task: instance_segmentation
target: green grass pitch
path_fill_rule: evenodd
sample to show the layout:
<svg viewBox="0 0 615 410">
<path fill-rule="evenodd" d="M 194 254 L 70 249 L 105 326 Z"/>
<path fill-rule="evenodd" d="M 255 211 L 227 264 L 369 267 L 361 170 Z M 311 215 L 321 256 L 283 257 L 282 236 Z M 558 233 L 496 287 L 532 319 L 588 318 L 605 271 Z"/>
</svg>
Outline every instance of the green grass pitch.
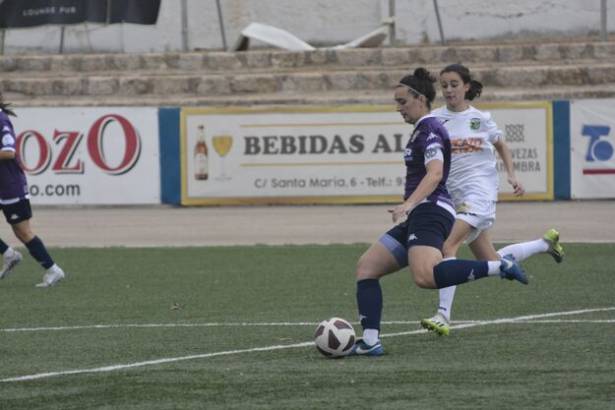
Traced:
<svg viewBox="0 0 615 410">
<path fill-rule="evenodd" d="M 530 286 L 490 277 L 458 288 L 452 319 L 470 327 L 453 329 L 449 338 L 421 332 L 417 321 L 434 313 L 437 292 L 416 288 L 406 270 L 384 278 L 383 343 L 387 354 L 379 358 L 326 359 L 310 344 L 317 322 L 334 315 L 356 322 L 354 266 L 366 244 L 319 246 L 267 246 L 179 248 L 52 249 L 52 254 L 68 273 L 67 279 L 54 289 L 34 288 L 43 272 L 28 255 L 11 276 L 0 283 L 0 409 L 318 409 L 322 408 L 413 409 L 548 409 L 559 408 L 600 409 L 615 408 L 615 244 L 566 244 L 567 259 L 559 266 L 547 255 L 536 256 L 522 263 L 530 275 Z M 15 378 L 35 375 L 33 379 L 19 380 Z"/>
</svg>

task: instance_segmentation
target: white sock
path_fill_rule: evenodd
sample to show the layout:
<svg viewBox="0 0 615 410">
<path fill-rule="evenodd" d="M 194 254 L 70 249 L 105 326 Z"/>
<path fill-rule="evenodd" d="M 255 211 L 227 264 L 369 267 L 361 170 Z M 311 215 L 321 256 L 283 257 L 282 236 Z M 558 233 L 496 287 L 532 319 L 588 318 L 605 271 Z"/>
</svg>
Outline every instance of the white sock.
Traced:
<svg viewBox="0 0 615 410">
<path fill-rule="evenodd" d="M 498 250 L 497 253 L 501 256 L 512 254 L 518 262 L 522 261 L 533 255 L 540 253 L 546 252 L 549 248 L 549 244 L 543 239 L 538 239 L 536 240 L 512 244 Z"/>
<path fill-rule="evenodd" d="M 366 328 L 368 329 L 364 329 L 362 339 L 363 337 L 363 341 L 368 345 L 371 346 L 377 343 L 379 339 L 379 331 L 376 329 L 372 329 Z"/>
<path fill-rule="evenodd" d="M 13 256 L 14 252 L 14 249 L 12 247 L 8 247 L 6 251 L 3 253 L 3 257 L 9 257 Z"/>
<path fill-rule="evenodd" d="M 500 270 L 501 262 L 499 261 L 488 261 L 488 276 L 495 276 L 500 275 Z"/>
<path fill-rule="evenodd" d="M 455 293 L 456 289 L 456 286 L 450 286 L 448 287 L 439 289 L 439 300 L 438 313 L 442 314 L 446 319 L 450 321 L 450 317 Z"/>
</svg>

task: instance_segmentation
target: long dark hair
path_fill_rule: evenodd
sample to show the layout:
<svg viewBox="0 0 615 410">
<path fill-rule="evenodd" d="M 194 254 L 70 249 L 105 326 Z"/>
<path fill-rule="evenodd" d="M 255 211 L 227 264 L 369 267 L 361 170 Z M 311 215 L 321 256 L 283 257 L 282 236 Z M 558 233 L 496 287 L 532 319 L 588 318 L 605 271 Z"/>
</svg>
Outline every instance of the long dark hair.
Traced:
<svg viewBox="0 0 615 410">
<path fill-rule="evenodd" d="M 470 101 L 477 97 L 481 95 L 483 86 L 480 82 L 473 79 L 468 68 L 461 64 L 451 64 L 443 69 L 440 73 L 441 76 L 444 73 L 453 72 L 458 74 L 462 80 L 464 84 L 469 84 L 470 86 L 469 90 L 465 93 L 465 99 Z"/>
<path fill-rule="evenodd" d="M 6 113 L 7 115 L 16 116 L 16 114 L 10 109 L 8 107 L 10 104 L 4 102 L 3 97 L 1 92 L 0 94 L 0 109 Z"/>
<path fill-rule="evenodd" d="M 404 85 L 410 88 L 412 92 L 424 95 L 427 101 L 427 107 L 431 110 L 431 103 L 434 101 L 436 93 L 434 85 L 436 79 L 429 71 L 422 67 L 420 67 L 414 70 L 413 74 L 404 76 L 400 81 L 400 84 Z"/>
</svg>

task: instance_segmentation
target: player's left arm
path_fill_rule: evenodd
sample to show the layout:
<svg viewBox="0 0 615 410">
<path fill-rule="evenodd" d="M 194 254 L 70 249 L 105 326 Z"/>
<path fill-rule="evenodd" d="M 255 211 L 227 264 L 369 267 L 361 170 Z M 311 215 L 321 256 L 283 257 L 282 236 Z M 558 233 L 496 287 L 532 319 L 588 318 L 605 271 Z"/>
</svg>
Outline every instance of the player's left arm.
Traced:
<svg viewBox="0 0 615 410">
<path fill-rule="evenodd" d="M 425 162 L 426 174 L 422 179 L 412 194 L 401 204 L 390 210 L 394 224 L 406 217 L 412 210 L 432 193 L 433 193 L 442 179 L 444 174 L 444 159 L 442 149 L 439 144 L 434 144 L 426 149 L 425 154 Z"/>
<path fill-rule="evenodd" d="M 523 186 L 516 176 L 513 165 L 512 156 L 508 147 L 504 140 L 500 137 L 497 141 L 493 142 L 493 144 L 503 162 L 507 175 L 507 180 L 509 184 L 513 187 L 515 196 L 520 196 L 524 194 L 525 190 Z"/>
<path fill-rule="evenodd" d="M 0 134 L 1 137 L 0 142 L 0 160 L 13 160 L 16 156 L 16 148 L 15 150 L 16 139 L 13 131 L 7 126 L 4 126 Z"/>
</svg>

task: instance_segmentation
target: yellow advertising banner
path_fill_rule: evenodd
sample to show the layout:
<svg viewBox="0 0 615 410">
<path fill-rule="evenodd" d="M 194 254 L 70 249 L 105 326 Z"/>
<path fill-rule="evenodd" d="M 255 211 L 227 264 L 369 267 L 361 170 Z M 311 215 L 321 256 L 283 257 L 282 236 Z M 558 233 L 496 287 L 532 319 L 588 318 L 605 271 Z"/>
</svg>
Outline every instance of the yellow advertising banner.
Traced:
<svg viewBox="0 0 615 410">
<path fill-rule="evenodd" d="M 404 122 L 393 106 L 313 106 L 234 108 L 183 108 L 181 114 L 181 205 L 278 204 L 345 204 L 398 202 L 402 199 L 405 172 L 403 153 L 412 127 Z M 518 175 L 525 185 L 528 192 L 524 199 L 553 199 L 552 176 L 551 107 L 549 103 L 493 105 L 494 117 L 504 132 L 512 152 Z M 505 199 L 508 185 L 505 180 L 499 184 Z"/>
</svg>

